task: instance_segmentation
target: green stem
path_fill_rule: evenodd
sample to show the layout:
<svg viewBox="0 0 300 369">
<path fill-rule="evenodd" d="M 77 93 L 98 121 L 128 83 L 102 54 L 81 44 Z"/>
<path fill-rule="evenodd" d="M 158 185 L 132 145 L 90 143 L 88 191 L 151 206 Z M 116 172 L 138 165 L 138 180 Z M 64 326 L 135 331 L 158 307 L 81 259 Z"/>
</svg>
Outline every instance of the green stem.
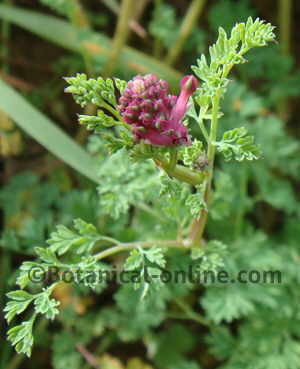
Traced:
<svg viewBox="0 0 300 369">
<path fill-rule="evenodd" d="M 155 39 L 154 42 L 153 55 L 154 53 L 155 58 L 159 59 L 161 57 L 162 51 L 162 45 L 163 47 L 161 40 L 157 39 Z"/>
<path fill-rule="evenodd" d="M 170 167 L 169 163 L 163 160 L 164 159 L 158 159 L 160 160 L 155 160 L 156 165 L 161 168 L 171 177 L 173 177 L 179 180 L 187 183 L 193 185 L 201 184 L 205 178 L 206 174 L 206 172 L 196 172 L 188 168 L 178 165 L 176 165 L 172 170 Z"/>
<path fill-rule="evenodd" d="M 5 73 L 9 73 L 9 60 L 8 62 L 9 54 L 9 49 L 8 45 L 10 37 L 10 33 L 11 27 L 9 22 L 4 20 L 3 20 L 1 29 L 2 47 L 2 59 L 3 57 L 2 71 Z M 12 5 L 12 1 L 10 0 L 5 0 L 4 3 L 8 5 Z"/>
<path fill-rule="evenodd" d="M 208 326 L 209 324 L 206 319 L 199 314 L 193 311 L 188 304 L 187 304 L 181 300 L 177 299 L 174 299 L 175 303 L 184 311 L 187 317 L 203 325 L 204 325 Z"/>
<path fill-rule="evenodd" d="M 78 143 L 83 144 L 87 141 L 86 140 L 90 133 L 84 126 L 80 125 L 77 133 L 75 139 Z M 87 115 L 96 115 L 97 109 L 97 107 L 96 106 L 92 104 L 88 104 L 84 109 L 84 114 Z"/>
<path fill-rule="evenodd" d="M 69 15 L 69 20 L 71 24 L 78 28 L 83 29 L 89 29 L 90 27 L 90 23 L 88 17 L 83 8 L 80 2 L 80 0 L 71 0 L 72 6 L 72 10 Z M 91 77 L 95 74 L 92 57 L 91 53 L 85 48 L 83 46 L 81 49 L 81 55 L 83 59 L 86 71 Z"/>
<path fill-rule="evenodd" d="M 70 22 L 76 27 L 84 29 L 85 28 L 90 28 L 90 23 L 88 17 L 83 9 L 79 0 L 73 0 L 73 10 L 69 16 Z M 93 62 L 92 55 L 86 48 L 82 47 L 81 50 L 81 54 L 85 67 L 86 73 L 91 77 L 95 76 L 95 72 Z M 80 143 L 84 143 L 88 135 L 88 132 L 84 126 L 80 126 L 78 132 L 76 136 L 76 141 Z M 84 110 L 85 115 L 95 115 L 96 109 L 93 104 L 88 104 Z"/>
<path fill-rule="evenodd" d="M 20 365 L 22 362 L 22 361 L 26 359 L 26 356 L 23 354 L 20 354 L 13 356 L 12 360 L 7 364 L 6 369 L 17 369 Z"/>
<path fill-rule="evenodd" d="M 280 45 L 281 51 L 283 55 L 290 55 L 291 34 L 291 30 L 292 8 L 292 0 L 279 0 L 279 21 L 280 41 Z M 288 110 L 289 110 L 287 101 L 285 99 L 281 99 L 278 103 L 277 113 L 281 119 L 286 120 L 288 116 Z"/>
<path fill-rule="evenodd" d="M 177 147 L 173 148 L 175 149 L 171 149 L 170 154 L 170 159 L 169 166 L 170 170 L 174 170 L 176 166 L 178 158 L 178 156 Z"/>
<path fill-rule="evenodd" d="M 81 4 L 80 0 L 70 0 L 70 1 L 72 4 L 72 9 L 69 15 L 69 20 L 70 18 L 71 23 L 80 28 L 88 28 L 90 27 L 90 23 L 86 13 L 85 12 Z"/>
<path fill-rule="evenodd" d="M 148 0 L 140 0 L 139 7 L 136 11 L 136 17 L 137 19 L 131 19 L 129 23 L 130 28 L 138 35 L 143 38 L 144 38 L 148 35 L 147 34 L 144 28 L 139 24 L 137 20 L 139 17 L 147 3 Z M 111 11 L 117 15 L 119 14 L 120 10 L 120 8 L 117 1 L 115 0 L 101 0 Z"/>
<path fill-rule="evenodd" d="M 105 236 L 99 236 L 98 238 L 97 236 L 97 241 L 107 241 L 111 243 L 116 245 L 120 243 L 119 241 L 113 238 Z"/>
<path fill-rule="evenodd" d="M 279 0 L 279 9 L 280 41 L 280 45 L 282 53 L 286 55 L 289 55 L 290 51 L 291 35 L 291 26 L 292 4 L 292 0 Z"/>
<path fill-rule="evenodd" d="M 18 355 L 14 355 L 10 362 L 6 364 L 5 368 L 8 369 L 17 369 L 26 358 L 27 357 L 23 354 L 16 354 Z M 44 318 L 40 320 L 35 329 L 36 333 L 38 333 L 42 330 L 45 329 L 48 323 L 48 320 Z M 36 316 L 32 316 L 32 319 L 36 318 L 34 317 Z"/>
<path fill-rule="evenodd" d="M 210 164 L 209 176 L 209 180 L 210 184 L 212 179 L 213 169 L 215 154 L 215 147 L 214 143 L 217 139 L 218 121 L 219 108 L 221 92 L 221 88 L 220 87 L 217 91 L 215 96 L 213 100 L 212 112 L 211 129 L 210 135 L 209 139 L 210 141 L 208 148 L 208 160 Z"/>
<path fill-rule="evenodd" d="M 132 127 L 123 120 L 122 117 L 117 110 L 116 110 L 110 105 L 108 103 L 102 102 L 101 105 L 101 107 L 105 108 L 108 111 L 117 119 L 120 124 L 131 131 Z"/>
<path fill-rule="evenodd" d="M 235 227 L 235 237 L 237 238 L 241 235 L 243 228 L 243 222 L 245 211 L 245 203 L 247 194 L 248 176 L 248 171 L 246 166 L 245 163 L 241 169 L 240 188 L 240 196 L 238 210 L 236 218 Z"/>
<path fill-rule="evenodd" d="M 112 50 L 107 62 L 106 66 L 104 70 L 104 75 L 111 76 L 116 66 L 123 47 L 125 45 L 127 38 L 129 34 L 129 23 L 133 12 L 134 0 L 123 0 L 122 3 L 120 16 L 119 16 L 117 25 L 116 30 L 112 44 Z"/>
<path fill-rule="evenodd" d="M 219 88 L 216 93 L 213 99 L 212 108 L 212 114 L 211 127 L 209 139 L 208 150 L 208 161 L 209 165 L 208 174 L 206 182 L 205 193 L 204 198 L 206 203 L 208 204 L 210 199 L 210 195 L 213 175 L 215 154 L 215 147 L 214 143 L 217 139 L 218 121 L 219 108 L 221 92 L 221 88 Z M 194 220 L 191 225 L 190 234 L 190 238 L 193 244 L 200 246 L 207 221 L 208 214 L 206 209 L 202 209 L 201 213 L 199 218 Z"/>
<path fill-rule="evenodd" d="M 193 30 L 194 27 L 200 15 L 205 4 L 206 0 L 193 0 L 184 18 L 180 28 L 178 37 L 169 52 L 166 58 L 166 63 L 169 65 L 173 65 L 178 58 L 183 48 L 185 42 L 188 38 Z"/>
<path fill-rule="evenodd" d="M 160 240 L 154 241 L 146 241 L 127 243 L 121 243 L 118 245 L 111 248 L 105 250 L 94 255 L 94 256 L 97 260 L 101 260 L 102 259 L 120 252 L 127 251 L 132 249 L 143 248 L 147 248 L 152 247 L 157 245 L 165 247 L 181 248 L 185 246 L 187 246 L 187 242 L 174 240 L 166 241 L 167 240 L 158 241 Z"/>
<path fill-rule="evenodd" d="M 95 368 L 99 368 L 99 362 L 97 357 L 89 351 L 87 349 L 84 344 L 76 344 L 76 348 L 86 361 L 88 365 Z"/>
<path fill-rule="evenodd" d="M 159 219 L 160 221 L 165 222 L 167 221 L 166 217 L 162 216 L 164 215 L 162 214 L 157 211 L 152 207 L 144 203 L 135 203 L 134 205 L 139 209 L 145 212 L 146 212 L 151 215 L 155 218 Z"/>
<path fill-rule="evenodd" d="M 203 111 L 202 113 L 200 109 L 200 113 L 198 123 L 202 133 L 207 143 L 208 145 L 209 143 L 209 135 L 205 126 L 203 122 Z M 206 108 L 205 111 L 206 113 Z"/>
<path fill-rule="evenodd" d="M 158 59 L 161 57 L 162 53 L 162 49 L 163 45 L 161 40 L 159 38 L 155 38 L 153 45 L 153 54 L 156 59 Z M 159 10 L 160 5 L 161 7 L 162 1 L 163 0 L 155 0 L 155 13 L 156 15 Z"/>
</svg>

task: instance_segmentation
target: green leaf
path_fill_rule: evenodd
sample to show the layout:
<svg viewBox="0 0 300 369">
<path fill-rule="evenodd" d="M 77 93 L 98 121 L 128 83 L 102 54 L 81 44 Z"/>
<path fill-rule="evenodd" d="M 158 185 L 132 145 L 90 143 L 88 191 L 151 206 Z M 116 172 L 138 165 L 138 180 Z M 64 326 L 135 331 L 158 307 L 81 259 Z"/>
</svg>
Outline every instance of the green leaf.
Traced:
<svg viewBox="0 0 300 369">
<path fill-rule="evenodd" d="M 35 297 L 35 296 L 21 290 L 17 290 L 19 291 L 13 291 L 7 294 L 8 297 L 14 301 L 9 301 L 6 305 L 4 309 L 4 312 L 6 312 L 5 318 L 9 324 L 13 318 L 17 315 L 21 314 L 29 305 Z"/>
<path fill-rule="evenodd" d="M 76 0 L 40 0 L 40 2 L 44 5 L 49 7 L 53 10 L 57 12 L 57 13 L 67 17 L 70 18 L 74 17 L 76 13 L 77 7 L 76 5 L 78 4 Z"/>
<path fill-rule="evenodd" d="M 299 212 L 299 203 L 298 201 L 292 185 L 289 181 L 274 174 L 267 170 L 261 165 L 257 166 L 254 172 L 254 176 L 259 186 L 260 197 L 275 208 L 279 209 L 288 213 L 291 214 Z"/>
<path fill-rule="evenodd" d="M 201 248 L 197 247 L 198 248 L 192 248 L 191 253 L 191 257 L 194 261 L 200 259 L 201 264 L 201 270 L 206 271 L 216 271 L 220 269 L 220 268 L 224 266 L 224 260 L 227 250 L 227 246 L 220 241 L 213 240 L 208 242 L 205 246 Z"/>
<path fill-rule="evenodd" d="M 36 313 L 44 314 L 46 318 L 49 319 L 53 320 L 56 315 L 57 315 L 59 311 L 58 311 L 57 307 L 60 303 L 54 299 L 51 299 L 49 295 L 51 291 L 47 290 L 46 290 L 37 297 L 34 302 L 34 305 Z"/>
<path fill-rule="evenodd" d="M 115 83 L 117 88 L 121 94 L 123 93 L 126 88 L 127 84 L 127 82 L 123 80 L 117 79 L 119 78 L 114 78 Z"/>
<path fill-rule="evenodd" d="M 108 103 L 115 107 L 117 106 L 117 101 L 115 95 L 115 91 L 113 81 L 110 79 L 104 79 L 101 77 L 96 78 L 98 79 L 87 78 L 86 74 L 82 74 L 78 73 L 75 77 L 64 78 L 69 85 L 65 90 L 66 93 L 71 93 L 74 97 L 75 101 L 83 107 L 89 104 L 94 104 L 100 107 L 105 107 L 105 104 Z"/>
<path fill-rule="evenodd" d="M 232 210 L 233 206 L 236 210 L 236 205 L 234 202 L 234 200 L 237 195 L 236 190 L 236 186 L 231 175 L 225 171 L 217 170 L 214 175 L 214 191 L 212 197 L 211 205 L 209 210 L 210 212 L 210 216 L 215 220 L 223 220 L 223 218 L 228 217 Z M 239 206 L 245 206 L 249 207 L 251 203 L 245 197 L 245 203 L 239 204 Z"/>
<path fill-rule="evenodd" d="M 261 154 L 261 152 L 258 147 L 254 143 L 254 136 L 247 136 L 247 128 L 241 127 L 225 132 L 223 136 L 222 141 L 214 143 L 218 151 L 224 155 L 226 162 L 233 158 L 238 161 L 249 160 L 255 160 L 259 158 Z"/>
<path fill-rule="evenodd" d="M 224 0 L 213 3 L 209 11 L 208 19 L 211 27 L 217 31 L 220 24 L 225 28 L 226 32 L 230 32 L 230 31 L 234 26 L 237 22 L 246 21 L 249 16 L 256 16 L 256 11 L 250 5 L 249 0 L 241 0 L 237 2 L 233 0 Z"/>
<path fill-rule="evenodd" d="M 142 267 L 144 260 L 143 254 L 136 249 L 135 249 L 131 251 L 129 256 L 126 260 L 124 266 L 124 270 L 131 271 L 139 268 Z"/>
<path fill-rule="evenodd" d="M 166 263 L 166 261 L 162 249 L 158 247 L 153 247 L 148 250 L 144 250 L 143 252 L 146 258 L 152 263 L 154 263 L 160 266 L 161 267 L 165 267 Z"/>
<path fill-rule="evenodd" d="M 209 49 L 210 61 L 203 54 L 197 61 L 197 66 L 191 66 L 194 73 L 204 82 L 197 91 L 195 101 L 200 102 L 209 101 L 215 94 L 219 88 L 223 94 L 229 82 L 227 77 L 233 66 L 237 64 L 245 63 L 244 54 L 250 50 L 251 48 L 265 46 L 267 42 L 274 41 L 275 37 L 273 31 L 274 27 L 270 23 L 265 23 L 258 18 L 254 22 L 250 16 L 246 23 L 237 23 L 232 30 L 229 37 L 223 28 L 219 26 L 219 33 L 217 41 Z"/>
<path fill-rule="evenodd" d="M 103 111 L 100 110 L 97 112 L 97 116 L 81 115 L 79 115 L 79 122 L 80 124 L 85 126 L 89 130 L 95 131 L 95 133 L 102 133 L 100 132 L 104 129 L 102 128 L 108 128 L 113 126 L 117 124 L 117 122 L 111 117 L 105 114 Z"/>
<path fill-rule="evenodd" d="M 155 8 L 153 14 L 152 19 L 150 23 L 149 30 L 150 34 L 155 37 L 155 39 L 159 40 L 163 43 L 166 48 L 170 48 L 176 40 L 178 32 L 179 26 L 177 20 L 176 21 L 175 7 L 161 2 Z"/>
<path fill-rule="evenodd" d="M 64 254 L 72 248 L 76 248 L 76 252 L 80 254 L 91 251 L 95 244 L 99 240 L 100 234 L 96 230 L 94 226 L 80 219 L 74 220 L 74 225 L 75 231 L 72 230 L 62 225 L 58 225 L 56 228 L 56 232 L 51 232 L 51 238 L 47 242 L 50 246 L 51 252 L 57 252 L 59 256 Z"/>
<path fill-rule="evenodd" d="M 286 128 L 284 122 L 273 115 L 265 117 L 260 117 L 249 125 L 249 131 L 251 128 L 251 133 L 255 135 L 257 141 L 262 148 L 263 146 L 264 156 L 264 161 L 270 168 L 280 168 L 280 171 L 296 178 L 300 178 L 300 162 L 299 158 L 300 150 L 300 141 L 284 132 Z"/>
<path fill-rule="evenodd" d="M 190 212 L 193 217 L 197 219 L 200 217 L 202 208 L 203 209 L 207 209 L 207 205 L 205 199 L 205 186 L 203 186 L 203 184 L 196 186 L 197 192 L 188 195 L 185 202 L 186 206 L 190 209 Z"/>
<path fill-rule="evenodd" d="M 181 184 L 178 180 L 170 178 L 168 175 L 162 172 L 160 175 L 161 188 L 160 189 L 160 196 L 168 195 L 168 198 L 178 198 L 182 190 L 182 188 Z"/>
<path fill-rule="evenodd" d="M 22 263 L 19 269 L 19 274 L 16 281 L 16 284 L 20 286 L 21 289 L 23 289 L 29 284 L 30 280 L 30 270 L 35 267 L 38 267 L 39 269 L 39 264 L 34 262 L 30 262 L 28 261 Z"/>
<path fill-rule="evenodd" d="M 31 352 L 33 343 L 33 337 L 32 332 L 33 324 L 35 320 L 36 316 L 34 314 L 31 319 L 28 321 L 23 322 L 21 325 L 16 326 L 12 328 L 8 331 L 8 339 L 15 347 L 17 352 L 26 354 L 29 358 L 31 356 Z"/>
<path fill-rule="evenodd" d="M 204 152 L 203 143 L 195 138 L 191 146 L 186 146 L 181 153 L 182 157 L 182 159 L 185 165 L 191 167 L 196 167 L 201 166 L 201 159 L 203 162 L 204 158 L 203 159 Z"/>
<path fill-rule="evenodd" d="M 166 261 L 163 254 L 162 249 L 157 247 L 153 247 L 148 250 L 136 249 L 132 250 L 124 265 L 124 269 L 128 271 L 138 271 L 138 275 L 135 275 L 134 289 L 139 289 L 141 292 L 141 299 L 145 299 L 145 296 L 149 294 L 151 290 L 160 288 L 161 286 L 160 281 L 156 278 L 161 274 L 162 270 L 152 264 L 156 264 L 160 267 L 165 267 Z"/>
<path fill-rule="evenodd" d="M 1 97 L 0 102 L 0 109 L 2 110 L 11 118 L 27 133 L 35 139 L 49 151 L 76 170 L 93 181 L 98 183 L 93 159 L 78 145 L 50 120 L 30 104 L 18 93 L 4 82 L 0 80 L 0 93 Z"/>
<path fill-rule="evenodd" d="M 53 264 L 55 265 L 59 262 L 54 252 L 49 248 L 45 248 L 35 247 L 35 249 L 34 249 L 36 253 L 40 258 L 43 261 L 49 264 Z"/>
<path fill-rule="evenodd" d="M 78 336 L 66 330 L 62 330 L 54 335 L 53 339 L 52 348 L 53 353 L 51 358 L 54 369 L 67 369 L 65 368 L 79 369 L 83 367 L 83 360 L 81 355 L 76 349 L 76 344 L 79 344 Z M 81 336 L 80 341 L 81 343 Z"/>
<path fill-rule="evenodd" d="M 155 348 L 154 355 L 153 359 L 156 365 L 160 368 L 193 368 L 197 369 L 199 368 L 194 362 L 190 362 L 190 366 L 185 359 L 185 355 L 192 351 L 196 344 L 197 340 L 195 335 L 191 331 L 188 327 L 178 323 L 174 323 L 174 324 L 168 327 L 163 331 L 158 333 L 157 336 L 152 338 L 152 340 L 155 338 L 155 344 L 153 341 L 152 343 Z"/>
<path fill-rule="evenodd" d="M 18 301 L 25 301 L 32 300 L 33 296 L 27 292 L 26 291 L 18 290 L 16 291 L 14 291 L 7 293 L 7 296 L 13 300 Z"/>
<path fill-rule="evenodd" d="M 83 220 L 79 218 L 73 220 L 74 226 L 74 228 L 78 231 L 80 235 L 88 235 L 92 237 L 96 237 L 99 236 L 99 235 L 95 226 L 91 224 L 86 222 Z"/>
<path fill-rule="evenodd" d="M 99 170 L 99 176 L 100 184 L 98 188 L 100 198 L 101 210 L 106 214 L 116 219 L 123 213 L 127 212 L 130 205 L 133 205 L 154 199 L 159 189 L 158 178 L 158 174 L 154 166 L 150 161 L 136 164 L 132 163 L 126 150 L 123 148 L 116 153 L 107 158 L 107 159 L 102 165 Z"/>
</svg>

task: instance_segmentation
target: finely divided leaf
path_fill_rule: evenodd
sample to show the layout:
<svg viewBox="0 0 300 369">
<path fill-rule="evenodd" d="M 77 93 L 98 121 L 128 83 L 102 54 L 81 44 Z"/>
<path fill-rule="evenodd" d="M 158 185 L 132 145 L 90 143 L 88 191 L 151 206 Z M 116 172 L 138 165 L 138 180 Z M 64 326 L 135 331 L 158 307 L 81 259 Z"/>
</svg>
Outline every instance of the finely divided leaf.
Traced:
<svg viewBox="0 0 300 369">
<path fill-rule="evenodd" d="M 254 144 L 254 136 L 247 136 L 247 131 L 245 127 L 241 127 L 225 132 L 221 141 L 214 143 L 218 151 L 222 153 L 227 161 L 234 159 L 238 161 L 249 160 L 254 160 L 258 159 L 261 155 L 261 151 L 259 150 L 258 146 Z"/>
</svg>

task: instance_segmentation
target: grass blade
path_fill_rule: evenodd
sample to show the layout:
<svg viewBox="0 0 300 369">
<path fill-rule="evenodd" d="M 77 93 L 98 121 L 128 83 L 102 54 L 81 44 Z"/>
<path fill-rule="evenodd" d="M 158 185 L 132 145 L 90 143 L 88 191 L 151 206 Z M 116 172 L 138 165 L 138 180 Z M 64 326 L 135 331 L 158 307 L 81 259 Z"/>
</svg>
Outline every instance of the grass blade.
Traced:
<svg viewBox="0 0 300 369">
<path fill-rule="evenodd" d="M 59 128 L 49 119 L 30 104 L 16 91 L 0 79 L 0 109 L 2 110 L 12 119 L 27 133 L 35 139 L 49 151 L 76 170 L 93 181 L 97 182 L 97 179 L 95 165 L 93 158 L 89 155 L 73 140 Z"/>
<path fill-rule="evenodd" d="M 19 26 L 43 38 L 69 50 L 82 53 L 83 47 L 93 54 L 99 55 L 100 54 L 109 56 L 111 48 L 111 40 L 102 34 L 91 31 L 87 31 L 83 34 L 82 30 L 75 27 L 66 21 L 57 18 L 53 16 L 47 15 L 34 11 L 4 5 L 0 5 L 0 18 Z M 171 87 L 177 91 L 179 87 L 179 82 L 182 76 L 180 73 L 156 59 L 149 56 L 130 47 L 125 46 L 120 56 L 118 63 L 119 68 L 129 69 L 136 73 L 155 73 L 169 82 Z"/>
</svg>

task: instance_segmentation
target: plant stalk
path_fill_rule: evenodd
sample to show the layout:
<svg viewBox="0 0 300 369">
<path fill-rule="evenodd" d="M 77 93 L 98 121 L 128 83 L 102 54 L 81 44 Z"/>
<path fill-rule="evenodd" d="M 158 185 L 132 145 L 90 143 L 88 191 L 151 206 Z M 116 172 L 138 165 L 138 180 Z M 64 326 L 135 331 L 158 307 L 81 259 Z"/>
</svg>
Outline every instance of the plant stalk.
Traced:
<svg viewBox="0 0 300 369">
<path fill-rule="evenodd" d="M 162 45 L 162 41 L 158 38 L 155 38 L 153 44 L 153 54 L 156 59 L 158 59 L 161 57 L 163 44 Z M 162 3 L 162 0 L 154 0 L 155 6 L 155 15 Z"/>
<path fill-rule="evenodd" d="M 291 40 L 291 30 L 292 8 L 292 0 L 279 0 L 279 23 L 280 39 L 280 43 L 281 53 L 288 56 L 290 54 Z M 288 116 L 288 112 L 289 110 L 287 101 L 285 99 L 281 99 L 278 103 L 277 113 L 281 119 L 286 120 Z"/>
<path fill-rule="evenodd" d="M 104 69 L 104 75 L 111 76 L 114 71 L 116 66 L 123 47 L 126 43 L 127 38 L 129 34 L 129 23 L 133 13 L 134 0 L 123 0 L 122 3 L 121 10 L 112 44 L 112 51 L 109 57 L 105 68 Z"/>
<path fill-rule="evenodd" d="M 213 100 L 212 113 L 211 127 L 209 139 L 208 150 L 208 161 L 209 165 L 208 174 L 206 181 L 205 191 L 204 198 L 207 205 L 209 204 L 212 182 L 214 166 L 215 152 L 215 147 L 214 143 L 217 139 L 218 119 L 220 101 L 221 91 L 219 87 Z M 206 209 L 202 209 L 199 218 L 194 220 L 191 225 L 189 237 L 192 243 L 196 245 L 201 246 L 201 242 L 203 237 L 204 230 L 207 222 L 208 213 Z"/>
<path fill-rule="evenodd" d="M 146 241 L 127 243 L 120 243 L 120 244 L 105 250 L 93 256 L 98 260 L 102 259 L 120 252 L 126 251 L 132 249 L 143 248 L 147 248 L 152 247 L 157 245 L 166 247 L 181 248 L 187 246 L 188 246 L 188 242 L 184 241 L 172 240 L 165 240 L 161 241 L 157 240 L 158 241 Z"/>
<path fill-rule="evenodd" d="M 283 54 L 288 55 L 290 54 L 291 34 L 291 27 L 292 5 L 292 0 L 279 0 L 279 10 L 280 40 L 280 44 L 281 50 Z"/>
<path fill-rule="evenodd" d="M 191 170 L 191 169 L 178 165 L 177 165 L 173 168 L 170 167 L 170 163 L 166 162 L 161 159 L 157 160 L 154 160 L 157 166 L 163 169 L 169 176 L 192 185 L 197 185 L 202 183 L 205 178 L 207 174 L 206 172 L 196 172 Z"/>
<path fill-rule="evenodd" d="M 237 212 L 235 223 L 235 238 L 239 238 L 243 230 L 243 225 L 244 227 L 243 220 L 245 215 L 246 209 L 245 204 L 247 196 L 248 176 L 248 169 L 245 163 L 241 169 L 240 182 L 240 201 L 239 206 Z"/>
<path fill-rule="evenodd" d="M 9 73 L 9 60 L 8 62 L 9 54 L 9 48 L 8 43 L 9 43 L 11 27 L 9 21 L 4 20 L 2 23 L 1 28 L 2 48 L 2 53 L 3 63 L 2 68 L 1 68 L 4 73 Z M 8 5 L 12 5 L 12 1 L 10 0 L 5 0 L 4 3 Z"/>
<path fill-rule="evenodd" d="M 140 5 L 136 12 L 136 19 L 131 19 L 129 23 L 130 28 L 139 36 L 142 38 L 146 38 L 147 34 L 146 30 L 138 23 L 137 19 L 138 19 L 140 14 L 143 12 L 144 8 L 147 4 L 148 0 L 144 1 L 140 0 Z M 114 14 L 118 15 L 120 11 L 119 5 L 118 4 L 116 0 L 101 0 Z"/>
<path fill-rule="evenodd" d="M 197 322 L 201 324 L 202 325 L 208 326 L 209 324 L 207 320 L 201 315 L 192 310 L 190 306 L 183 301 L 179 299 L 175 299 L 174 301 L 185 313 L 188 318 Z"/>
<path fill-rule="evenodd" d="M 169 65 L 173 65 L 176 61 L 181 53 L 185 42 L 188 38 L 192 32 L 195 25 L 202 11 L 205 4 L 206 0 L 193 0 L 190 5 L 184 18 L 180 28 L 178 37 L 174 44 L 169 51 L 165 61 Z"/>
</svg>

